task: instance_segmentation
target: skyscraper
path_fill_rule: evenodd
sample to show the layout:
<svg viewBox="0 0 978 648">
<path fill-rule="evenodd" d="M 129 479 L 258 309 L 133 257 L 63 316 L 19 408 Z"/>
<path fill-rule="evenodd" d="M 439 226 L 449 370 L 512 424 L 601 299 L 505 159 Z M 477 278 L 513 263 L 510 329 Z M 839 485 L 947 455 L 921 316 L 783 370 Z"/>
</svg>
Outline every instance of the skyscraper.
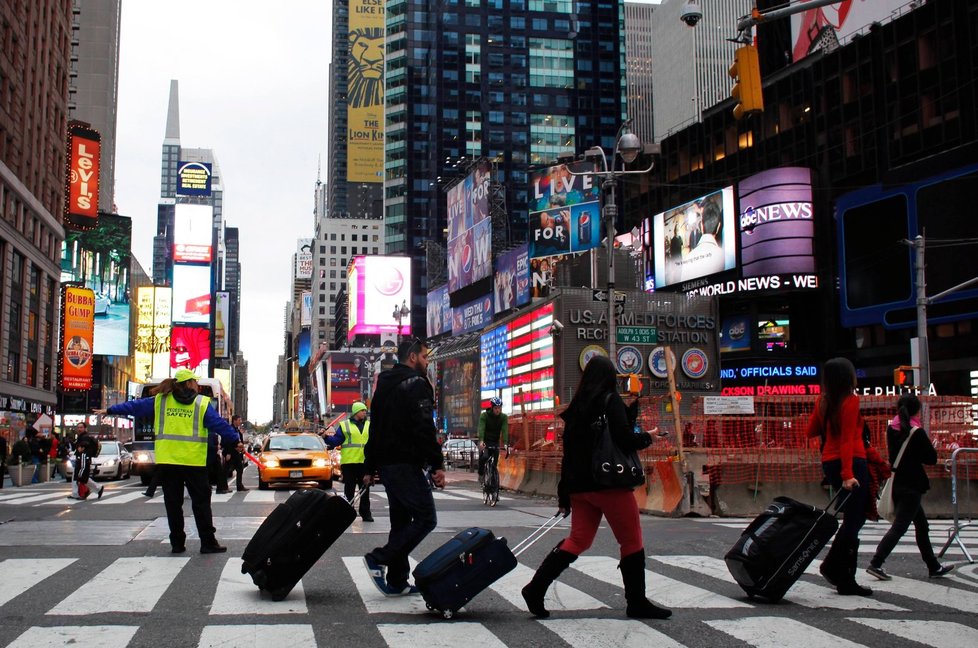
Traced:
<svg viewBox="0 0 978 648">
<path fill-rule="evenodd" d="M 652 64 L 652 16 L 657 6 L 636 2 L 625 2 L 626 68 L 628 81 L 627 92 L 627 105 L 628 115 L 633 121 L 633 130 L 643 142 L 654 143 Z"/>
</svg>

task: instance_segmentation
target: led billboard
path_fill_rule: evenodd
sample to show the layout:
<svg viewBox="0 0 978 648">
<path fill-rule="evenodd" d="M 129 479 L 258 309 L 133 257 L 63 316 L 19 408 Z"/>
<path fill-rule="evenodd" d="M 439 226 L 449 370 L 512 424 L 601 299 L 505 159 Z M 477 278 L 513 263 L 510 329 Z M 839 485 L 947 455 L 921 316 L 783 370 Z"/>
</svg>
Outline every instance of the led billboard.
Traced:
<svg viewBox="0 0 978 648">
<path fill-rule="evenodd" d="M 92 369 L 95 299 L 95 292 L 88 288 L 69 286 L 62 286 L 62 303 L 61 360 L 59 364 L 59 382 L 63 391 L 86 391 L 92 387 Z"/>
<path fill-rule="evenodd" d="M 184 196 L 211 196 L 212 164 L 204 162 L 198 162 L 178 161 L 176 194 Z"/>
<path fill-rule="evenodd" d="M 348 332 L 353 335 L 398 331 L 398 319 L 394 317 L 393 312 L 406 304 L 411 307 L 411 259 L 407 257 L 383 256 L 355 256 L 351 262 L 348 272 Z M 400 321 L 400 334 L 409 336 L 411 329 L 409 315 Z"/>
<path fill-rule="evenodd" d="M 130 335 L 131 219 L 123 216 L 102 213 L 94 228 L 83 232 L 66 230 L 64 243 L 61 249 L 61 263 L 60 282 L 65 283 L 77 283 L 93 290 L 95 294 L 95 320 L 93 353 L 97 355 L 128 356 Z"/>
<path fill-rule="evenodd" d="M 661 288 L 716 274 L 736 267 L 736 247 L 735 243 L 736 221 L 733 186 L 706 195 L 652 217 L 652 235 L 651 248 L 647 253 L 654 254 L 655 288 Z"/>
<path fill-rule="evenodd" d="M 142 286 L 137 289 L 137 321 L 135 347 L 135 376 L 141 380 L 147 380 L 152 377 L 161 377 L 169 375 L 169 362 L 171 323 L 171 289 L 166 287 Z"/>
<path fill-rule="evenodd" d="M 491 164 L 485 160 L 479 160 L 473 172 L 447 191 L 448 223 L 448 284 L 450 292 L 454 292 L 472 283 L 492 275 L 491 242 L 492 235 L 488 201 L 491 176 Z"/>
<path fill-rule="evenodd" d="M 554 304 L 550 302 L 484 333 L 480 338 L 481 374 L 481 398 L 485 400 L 494 396 L 499 396 L 517 411 L 522 403 L 528 410 L 552 408 L 554 404 L 554 342 L 549 330 L 553 322 Z"/>
<path fill-rule="evenodd" d="M 384 163 L 384 65 L 385 7 L 382 0 L 350 0 L 348 13 L 349 19 L 349 47 L 346 100 L 347 110 L 347 181 L 353 183 L 378 183 L 383 181 Z"/>
<path fill-rule="evenodd" d="M 815 273 L 814 244 L 814 212 L 812 200 L 811 173 L 809 169 L 798 167 L 784 167 L 768 170 L 751 176 L 738 184 L 739 212 L 739 234 L 742 277 L 763 277 L 772 275 Z"/>
<path fill-rule="evenodd" d="M 530 189 L 529 218 L 529 258 L 537 258 L 583 251 L 599 246 L 601 241 L 600 194 L 598 179 L 591 175 L 572 175 L 597 170 L 593 162 L 581 161 L 565 165 L 559 165 L 531 173 L 529 180 Z"/>
<path fill-rule="evenodd" d="M 202 376 L 207 376 L 210 357 L 210 332 L 208 328 L 180 326 L 173 326 L 170 343 L 170 376 L 179 368 L 187 368 Z"/>
<path fill-rule="evenodd" d="M 221 291 L 215 293 L 216 302 L 215 307 L 214 340 L 214 358 L 225 358 L 229 356 L 227 327 L 229 322 L 230 296 L 229 292 Z M 310 294 L 310 303 L 311 301 L 311 293 L 303 293 Z"/>
<path fill-rule="evenodd" d="M 493 301 L 492 296 L 486 295 L 457 307 L 452 307 L 452 334 L 456 336 L 469 332 L 482 329 L 492 321 L 493 315 Z"/>
<path fill-rule="evenodd" d="M 434 337 L 443 333 L 450 331 L 452 326 L 452 310 L 450 304 L 449 294 L 447 284 L 430 291 L 427 295 L 426 313 L 427 319 L 427 327 L 426 331 L 427 337 Z"/>
<path fill-rule="evenodd" d="M 95 130 L 73 122 L 68 125 L 67 152 L 67 167 L 65 193 L 64 223 L 69 229 L 86 230 L 94 228 L 98 219 L 100 159 L 100 134 Z"/>
<path fill-rule="evenodd" d="M 212 207 L 208 205 L 175 204 L 173 261 L 177 263 L 190 262 L 210 263 L 212 259 L 213 215 Z"/>
<path fill-rule="evenodd" d="M 191 324 L 210 325 L 211 295 L 211 269 L 209 265 L 202 266 L 179 264 L 174 264 L 173 268 L 172 319 L 175 324 Z"/>
<path fill-rule="evenodd" d="M 530 270 L 527 245 L 518 248 L 497 256 L 495 260 L 494 303 L 495 313 L 501 313 L 530 302 Z"/>
<path fill-rule="evenodd" d="M 295 277 L 298 279 L 311 279 L 313 268 L 313 243 L 312 239 L 305 238 L 297 240 L 297 252 L 295 258 Z"/>
<path fill-rule="evenodd" d="M 808 9 L 791 16 L 792 60 L 797 61 L 818 50 L 831 50 L 854 34 L 874 23 L 884 23 L 896 15 L 899 7 L 907 4 L 907 0 L 842 0 L 833 4 L 814 9 Z"/>
</svg>

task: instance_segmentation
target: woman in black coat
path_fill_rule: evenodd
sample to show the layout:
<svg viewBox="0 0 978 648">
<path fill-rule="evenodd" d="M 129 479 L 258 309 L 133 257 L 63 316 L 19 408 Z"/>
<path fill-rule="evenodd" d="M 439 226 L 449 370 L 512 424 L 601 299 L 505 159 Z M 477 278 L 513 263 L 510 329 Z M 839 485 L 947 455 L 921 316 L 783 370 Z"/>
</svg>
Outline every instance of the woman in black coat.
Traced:
<svg viewBox="0 0 978 648">
<path fill-rule="evenodd" d="M 529 584 L 521 590 L 530 612 L 540 619 L 550 616 L 544 605 L 544 597 L 550 585 L 577 557 L 591 546 L 602 518 L 606 519 L 620 545 L 620 566 L 627 604 L 626 615 L 633 618 L 666 619 L 672 611 L 652 604 L 645 596 L 645 554 L 638 508 L 631 488 L 609 488 L 598 485 L 592 475 L 592 459 L 597 435 L 591 425 L 602 415 L 606 416 L 611 437 L 620 450 L 630 452 L 649 447 L 652 437 L 646 432 L 635 434 L 633 428 L 637 413 L 637 401 L 627 408 L 617 392 L 617 376 L 611 360 L 597 355 L 588 362 L 575 395 L 562 417 L 565 421 L 561 478 L 558 488 L 559 512 L 572 515 L 570 536 L 562 541 L 549 553 Z"/>
<path fill-rule="evenodd" d="M 951 571 L 954 566 L 941 564 L 936 558 L 929 537 L 929 527 L 926 515 L 921 503 L 922 497 L 929 489 L 929 481 L 923 466 L 937 464 L 937 454 L 929 437 L 922 427 L 920 417 L 921 403 L 915 395 L 905 394 L 898 401 L 898 413 L 887 427 L 887 440 L 890 463 L 895 463 L 901 448 L 910 435 L 907 447 L 892 477 L 893 483 L 894 521 L 878 545 L 867 572 L 880 580 L 891 580 L 891 576 L 883 569 L 883 564 L 913 522 L 916 540 L 921 557 L 927 566 L 931 578 L 941 577 Z"/>
</svg>

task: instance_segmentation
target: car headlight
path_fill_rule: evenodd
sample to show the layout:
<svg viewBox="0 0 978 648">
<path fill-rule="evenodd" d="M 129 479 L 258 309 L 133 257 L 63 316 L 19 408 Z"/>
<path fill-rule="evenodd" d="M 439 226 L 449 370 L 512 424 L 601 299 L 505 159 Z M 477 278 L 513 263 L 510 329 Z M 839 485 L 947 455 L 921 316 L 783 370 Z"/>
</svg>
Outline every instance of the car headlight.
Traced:
<svg viewBox="0 0 978 648">
<path fill-rule="evenodd" d="M 330 462 L 326 459 L 322 458 L 314 459 L 313 466 L 319 468 L 323 468 L 329 466 Z"/>
<path fill-rule="evenodd" d="M 101 465 L 105 467 L 111 467 L 115 465 L 115 460 L 109 459 L 102 462 L 101 461 Z"/>
<path fill-rule="evenodd" d="M 150 461 L 150 457 L 148 453 L 138 453 L 135 457 L 136 463 L 145 463 Z"/>
<path fill-rule="evenodd" d="M 279 468 L 279 461 L 274 458 L 268 458 L 263 461 L 266 468 Z"/>
</svg>

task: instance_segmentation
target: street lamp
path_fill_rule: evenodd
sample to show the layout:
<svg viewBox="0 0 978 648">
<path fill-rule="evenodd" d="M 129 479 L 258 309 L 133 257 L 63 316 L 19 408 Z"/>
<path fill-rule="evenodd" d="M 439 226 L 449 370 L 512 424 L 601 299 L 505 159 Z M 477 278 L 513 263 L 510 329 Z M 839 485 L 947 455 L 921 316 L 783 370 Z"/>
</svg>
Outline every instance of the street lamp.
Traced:
<svg viewBox="0 0 978 648">
<path fill-rule="evenodd" d="M 591 147 L 585 154 L 585 159 L 600 158 L 602 165 L 600 172 L 568 172 L 572 175 L 591 176 L 600 176 L 603 203 L 602 210 L 602 218 L 606 227 L 606 242 L 608 262 L 607 292 L 608 308 L 608 341 L 609 357 L 616 366 L 615 278 L 614 261 L 614 243 L 616 235 L 616 221 L 618 210 L 615 200 L 615 190 L 618 177 L 650 173 L 654 165 L 653 161 L 647 169 L 627 171 L 624 166 L 635 161 L 642 149 L 642 143 L 639 137 L 630 131 L 631 119 L 626 119 L 618 130 L 610 169 L 604 150 L 599 146 Z M 615 170 L 615 162 L 619 156 L 622 160 L 622 169 Z"/>
<path fill-rule="evenodd" d="M 397 341 L 399 345 L 401 340 L 402 321 L 409 316 L 411 312 L 406 303 L 406 300 L 402 300 L 402 304 L 399 306 L 395 305 L 392 316 L 397 322 Z"/>
</svg>

